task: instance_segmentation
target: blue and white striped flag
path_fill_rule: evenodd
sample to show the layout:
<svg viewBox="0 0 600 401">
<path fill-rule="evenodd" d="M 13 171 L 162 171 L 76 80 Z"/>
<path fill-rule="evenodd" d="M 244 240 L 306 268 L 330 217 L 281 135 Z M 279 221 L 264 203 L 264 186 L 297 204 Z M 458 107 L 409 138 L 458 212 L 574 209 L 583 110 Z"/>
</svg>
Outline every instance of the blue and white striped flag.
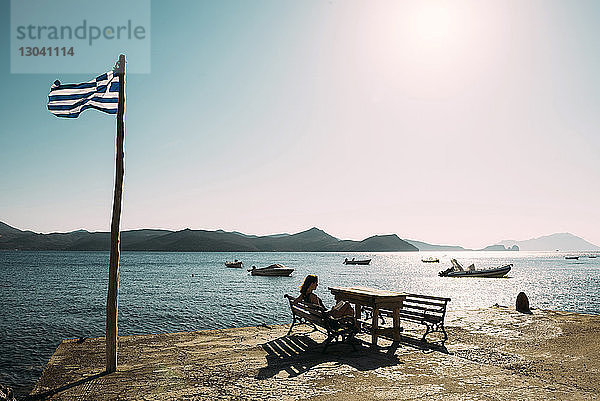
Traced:
<svg viewBox="0 0 600 401">
<path fill-rule="evenodd" d="M 79 84 L 62 84 L 57 79 L 51 87 L 49 95 L 48 110 L 58 117 L 77 118 L 82 111 L 87 109 L 92 108 L 111 114 L 116 114 L 118 105 L 119 79 L 114 70 L 101 75 L 90 81 Z"/>
</svg>

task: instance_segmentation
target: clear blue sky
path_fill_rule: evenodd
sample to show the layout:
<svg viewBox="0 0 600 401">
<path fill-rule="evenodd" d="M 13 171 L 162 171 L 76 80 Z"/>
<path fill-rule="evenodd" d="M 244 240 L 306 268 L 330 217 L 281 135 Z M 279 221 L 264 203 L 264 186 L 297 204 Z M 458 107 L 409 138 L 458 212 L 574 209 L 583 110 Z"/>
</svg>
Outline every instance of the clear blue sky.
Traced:
<svg viewBox="0 0 600 401">
<path fill-rule="evenodd" d="M 359 239 L 376 233 L 396 233 L 404 238 L 479 247 L 505 239 L 523 239 L 566 230 L 600 245 L 600 73 L 600 3 L 591 1 L 454 1 L 202 1 L 152 2 L 152 73 L 127 76 L 126 167 L 122 228 L 223 229 L 259 234 L 291 232 L 317 226 L 341 238 Z M 0 220 L 19 228 L 40 231 L 109 230 L 114 174 L 115 117 L 89 110 L 76 120 L 59 120 L 46 110 L 47 94 L 52 81 L 84 82 L 95 75 L 10 74 L 9 41 L 9 1 L 0 2 L 1 23 L 0 170 Z M 98 75 L 113 66 L 115 59 L 98 66 Z"/>
</svg>

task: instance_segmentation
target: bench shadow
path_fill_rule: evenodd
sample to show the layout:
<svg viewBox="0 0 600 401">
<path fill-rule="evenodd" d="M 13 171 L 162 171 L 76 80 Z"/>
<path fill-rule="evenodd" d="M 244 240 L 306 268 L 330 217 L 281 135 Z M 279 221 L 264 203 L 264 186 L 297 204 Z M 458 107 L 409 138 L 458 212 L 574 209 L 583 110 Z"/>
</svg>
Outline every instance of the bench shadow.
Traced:
<svg viewBox="0 0 600 401">
<path fill-rule="evenodd" d="M 449 354 L 448 350 L 442 342 L 432 342 L 424 341 L 421 339 L 408 336 L 401 334 L 398 344 L 404 345 L 413 348 L 426 352 L 440 352 L 445 354 Z M 394 345 L 391 346 L 394 347 Z"/>
<path fill-rule="evenodd" d="M 284 371 L 291 377 L 300 375 L 324 363 L 333 362 L 337 365 L 348 365 L 360 371 L 367 371 L 383 367 L 402 364 L 395 355 L 390 355 L 370 349 L 356 339 L 355 343 L 357 350 L 353 350 L 350 344 L 342 343 L 333 343 L 328 346 L 326 354 L 322 352 L 323 344 L 317 342 L 305 334 L 286 335 L 260 345 L 266 352 L 267 366 L 260 368 L 256 379 L 268 379 Z"/>
<path fill-rule="evenodd" d="M 106 371 L 102 371 L 102 372 L 89 376 L 68 384 L 40 393 L 27 396 L 23 399 L 29 401 L 36 400 L 42 400 L 74 387 L 76 387 L 99 378 L 108 374 Z"/>
</svg>

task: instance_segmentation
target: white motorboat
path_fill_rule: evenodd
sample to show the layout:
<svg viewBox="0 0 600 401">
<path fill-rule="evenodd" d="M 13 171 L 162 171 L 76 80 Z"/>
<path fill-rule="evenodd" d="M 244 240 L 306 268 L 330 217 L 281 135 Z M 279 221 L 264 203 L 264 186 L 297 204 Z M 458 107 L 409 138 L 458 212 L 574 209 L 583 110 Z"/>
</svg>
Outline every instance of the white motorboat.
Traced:
<svg viewBox="0 0 600 401">
<path fill-rule="evenodd" d="M 498 267 L 491 268 L 485 269 L 476 269 L 473 263 L 465 269 L 455 260 L 457 259 L 451 259 L 452 267 L 446 270 L 439 272 L 439 276 L 444 277 L 489 277 L 493 278 L 502 277 L 506 275 L 511 269 L 513 265 L 509 264 Z"/>
<path fill-rule="evenodd" d="M 287 268 L 280 264 L 274 264 L 267 267 L 261 268 L 256 268 L 256 266 L 252 266 L 252 269 L 247 270 L 254 276 L 289 276 L 295 270 L 292 268 Z"/>
<path fill-rule="evenodd" d="M 343 263 L 343 264 L 348 265 L 369 265 L 372 259 L 359 260 L 355 260 L 355 258 L 352 258 L 352 260 L 348 260 L 346 257 Z"/>
<path fill-rule="evenodd" d="M 236 259 L 236 260 L 232 262 L 228 261 L 225 262 L 225 266 L 227 267 L 234 268 L 242 268 L 243 266 L 243 262 Z"/>
</svg>

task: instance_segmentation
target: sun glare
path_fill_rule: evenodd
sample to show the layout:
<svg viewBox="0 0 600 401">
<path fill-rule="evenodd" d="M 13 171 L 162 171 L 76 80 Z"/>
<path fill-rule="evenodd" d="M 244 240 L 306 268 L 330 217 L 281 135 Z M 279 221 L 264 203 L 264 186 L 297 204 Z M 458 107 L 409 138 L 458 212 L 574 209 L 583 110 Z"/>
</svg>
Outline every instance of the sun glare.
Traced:
<svg viewBox="0 0 600 401">
<path fill-rule="evenodd" d="M 481 46 L 486 39 L 480 28 L 481 16 L 486 14 L 486 8 L 467 7 L 461 2 L 451 2 L 432 0 L 424 0 L 417 2 L 406 3 L 402 2 L 385 3 L 394 6 L 373 8 L 366 10 L 365 15 L 369 15 L 364 31 L 364 48 L 369 50 L 366 58 L 371 61 L 368 66 L 387 88 L 392 88 L 405 96 L 422 98 L 435 97 L 444 97 L 461 90 L 476 76 L 473 69 L 481 70 L 480 54 L 486 53 L 489 46 Z"/>
<path fill-rule="evenodd" d="M 448 3 L 439 1 L 432 2 L 427 1 L 417 3 L 410 21 L 410 30 L 415 39 L 423 46 L 442 46 L 455 38 L 458 23 L 455 11 Z"/>
</svg>

